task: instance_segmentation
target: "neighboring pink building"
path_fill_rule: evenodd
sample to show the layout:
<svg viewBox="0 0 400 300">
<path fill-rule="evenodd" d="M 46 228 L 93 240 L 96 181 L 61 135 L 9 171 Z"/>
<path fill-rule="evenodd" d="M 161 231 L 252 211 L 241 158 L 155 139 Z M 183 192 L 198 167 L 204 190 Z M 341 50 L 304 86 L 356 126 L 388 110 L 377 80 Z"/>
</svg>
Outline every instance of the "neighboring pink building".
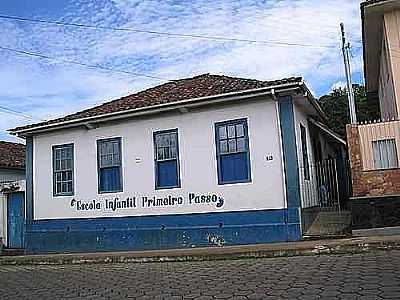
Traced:
<svg viewBox="0 0 400 300">
<path fill-rule="evenodd" d="M 367 95 L 369 101 L 379 101 L 381 113 L 381 120 L 358 125 L 348 125 L 347 134 L 350 160 L 352 171 L 353 194 L 352 203 L 353 222 L 355 228 L 376 227 L 400 225 L 400 171 L 399 167 L 400 147 L 400 34 L 399 30 L 400 18 L 400 0 L 373 0 L 361 3 L 365 74 Z"/>
</svg>

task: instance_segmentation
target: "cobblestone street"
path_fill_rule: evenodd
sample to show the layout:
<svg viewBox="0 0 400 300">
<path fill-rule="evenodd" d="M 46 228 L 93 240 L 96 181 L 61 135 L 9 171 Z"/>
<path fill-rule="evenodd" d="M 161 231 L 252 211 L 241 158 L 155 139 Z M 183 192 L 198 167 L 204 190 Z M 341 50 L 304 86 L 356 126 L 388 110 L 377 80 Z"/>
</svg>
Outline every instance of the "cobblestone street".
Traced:
<svg viewBox="0 0 400 300">
<path fill-rule="evenodd" d="M 223 261 L 168 263 L 73 265 L 51 266 L 0 266 L 0 299 L 121 299 L 125 298 L 140 299 L 195 299 L 199 300 L 216 299 L 381 299 L 400 299 L 400 251 L 390 251 L 357 255 L 301 257 Z"/>
</svg>

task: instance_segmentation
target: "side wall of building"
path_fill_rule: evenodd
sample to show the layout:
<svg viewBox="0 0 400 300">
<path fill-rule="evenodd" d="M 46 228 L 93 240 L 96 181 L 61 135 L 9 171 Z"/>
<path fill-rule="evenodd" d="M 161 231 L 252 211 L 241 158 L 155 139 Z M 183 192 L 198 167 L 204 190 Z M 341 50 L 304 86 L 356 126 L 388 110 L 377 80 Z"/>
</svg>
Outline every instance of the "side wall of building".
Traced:
<svg viewBox="0 0 400 300">
<path fill-rule="evenodd" d="M 32 181 L 32 203 L 27 203 L 28 227 L 26 241 L 27 253 L 119 250 L 193 247 L 222 244 L 228 245 L 290 240 L 297 240 L 301 237 L 298 200 L 295 179 L 284 175 L 287 164 L 297 164 L 297 159 L 287 162 L 288 157 L 282 157 L 282 148 L 291 154 L 294 138 L 293 103 L 288 96 L 285 107 L 270 99 L 239 104 L 192 110 L 188 113 L 162 115 L 110 124 L 92 130 L 76 129 L 33 137 L 33 142 L 27 141 L 27 148 L 33 160 Z M 218 185 L 215 139 L 215 122 L 246 118 L 248 125 L 251 168 L 251 183 Z M 155 189 L 153 132 L 178 128 L 179 141 L 181 188 L 162 190 Z M 97 187 L 97 165 L 96 142 L 99 138 L 122 137 L 122 163 L 123 193 L 99 194 Z M 52 185 L 52 146 L 74 143 L 74 196 L 54 197 Z M 166 200 L 165 205 L 149 206 L 144 203 L 144 198 L 168 199 L 175 198 L 182 199 L 181 203 L 171 204 Z M 110 202 L 117 203 L 129 199 L 132 205 L 113 208 L 106 204 Z M 27 186 L 28 198 L 31 189 Z"/>
<path fill-rule="evenodd" d="M 351 170 L 353 197 L 351 201 L 353 224 L 354 229 L 387 226 L 400 226 L 400 169 L 374 170 L 364 170 L 362 153 L 360 139 L 359 129 L 357 125 L 347 125 L 347 136 L 348 148 Z"/>
<path fill-rule="evenodd" d="M 380 81 L 384 82 L 388 82 L 388 86 L 382 88 L 382 94 L 390 99 L 393 93 L 393 104 L 388 106 L 388 110 L 386 110 L 386 115 L 391 118 L 395 117 L 397 119 L 400 112 L 400 32 L 399 28 L 400 20 L 400 10 L 397 10 L 384 14 L 384 29 L 385 33 L 384 35 L 386 47 L 385 51 L 382 55 L 384 55 L 386 60 L 385 65 L 387 65 L 387 75 L 385 71 L 381 75 Z M 382 117 L 386 118 L 385 113 Z"/>
<path fill-rule="evenodd" d="M 315 164 L 314 152 L 312 145 L 312 138 L 310 132 L 310 126 L 307 115 L 302 109 L 299 105 L 295 105 L 295 123 L 297 147 L 297 154 L 299 163 L 298 174 L 299 172 L 300 190 L 302 202 L 302 208 L 310 207 L 315 205 L 314 201 L 309 201 L 309 195 L 316 195 L 317 193 L 316 186 L 312 184 L 311 176 L 312 168 Z M 303 152 L 301 132 L 301 126 L 303 126 L 306 130 L 307 153 L 309 166 L 308 167 L 308 171 L 305 170 L 306 166 L 304 164 L 303 156 Z M 310 179 L 305 178 L 305 172 L 309 172 L 310 176 Z"/>
<path fill-rule="evenodd" d="M 386 195 L 400 195 L 400 185 L 398 184 L 400 181 L 400 169 L 374 170 L 364 170 L 361 146 L 360 143 L 360 138 L 358 125 L 347 125 L 347 132 L 348 148 L 352 174 L 353 197 L 383 196 Z"/>
</svg>

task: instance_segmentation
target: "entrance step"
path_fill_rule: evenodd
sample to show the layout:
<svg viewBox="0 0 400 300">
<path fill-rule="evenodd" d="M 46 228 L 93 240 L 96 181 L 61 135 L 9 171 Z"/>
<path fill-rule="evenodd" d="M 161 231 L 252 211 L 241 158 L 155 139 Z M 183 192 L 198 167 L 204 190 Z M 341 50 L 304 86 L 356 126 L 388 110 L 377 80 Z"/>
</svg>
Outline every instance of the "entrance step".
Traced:
<svg viewBox="0 0 400 300">
<path fill-rule="evenodd" d="M 304 234 L 305 236 L 310 237 L 330 237 L 347 235 L 351 235 L 351 211 L 322 211 L 318 212 L 314 220 L 311 225 L 308 229 Z"/>
<path fill-rule="evenodd" d="M 19 249 L 7 248 L 3 248 L 0 254 L 2 256 L 14 256 L 23 255 L 24 253 L 24 249 Z"/>
</svg>

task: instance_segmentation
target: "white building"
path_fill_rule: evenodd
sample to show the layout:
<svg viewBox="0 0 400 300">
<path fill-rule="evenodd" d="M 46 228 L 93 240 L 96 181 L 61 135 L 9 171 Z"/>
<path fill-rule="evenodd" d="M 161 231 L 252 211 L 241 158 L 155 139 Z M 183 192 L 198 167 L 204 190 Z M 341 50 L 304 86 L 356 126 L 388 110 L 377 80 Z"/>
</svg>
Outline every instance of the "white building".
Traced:
<svg viewBox="0 0 400 300">
<path fill-rule="evenodd" d="M 319 155 L 341 150 L 341 140 L 324 127 L 325 117 L 300 77 L 268 82 L 207 74 L 191 78 L 174 81 L 55 120 L 13 129 L 12 133 L 26 139 L 27 151 L 27 212 L 26 253 L 93 251 L 172 248 L 244 244 L 299 240 L 302 236 L 301 209 L 319 203 L 306 204 L 304 189 L 311 189 L 303 182 L 311 182 L 310 169 L 315 161 L 313 140 L 318 140 Z"/>
</svg>

